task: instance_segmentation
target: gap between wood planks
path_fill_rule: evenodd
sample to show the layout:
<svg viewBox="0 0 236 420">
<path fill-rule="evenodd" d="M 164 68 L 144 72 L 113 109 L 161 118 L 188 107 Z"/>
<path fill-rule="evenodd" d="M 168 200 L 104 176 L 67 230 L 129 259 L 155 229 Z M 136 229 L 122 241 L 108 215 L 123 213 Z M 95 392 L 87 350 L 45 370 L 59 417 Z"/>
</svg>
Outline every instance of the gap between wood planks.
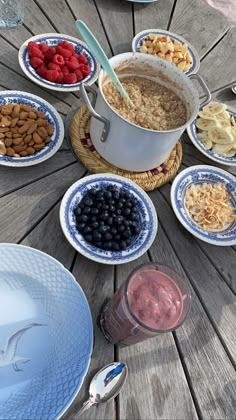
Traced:
<svg viewBox="0 0 236 420">
<path fill-rule="evenodd" d="M 114 56 L 114 52 L 111 44 L 107 33 L 101 16 L 99 9 L 96 3 L 96 0 L 93 0 L 94 4 L 95 7 L 100 20 L 101 24 L 102 27 L 106 38 L 110 49 L 111 51 L 112 56 Z"/>
<path fill-rule="evenodd" d="M 167 26 L 167 29 L 168 31 L 171 25 L 172 20 L 175 10 L 177 2 L 177 0 L 174 0 L 174 1 L 171 12 Z"/>
<path fill-rule="evenodd" d="M 225 37 L 232 28 L 233 27 L 229 27 L 223 34 L 204 55 L 200 58 L 200 62 L 202 62 L 214 49 Z"/>
<path fill-rule="evenodd" d="M 54 202 L 54 204 L 46 211 L 45 212 L 31 227 L 16 243 L 19 244 L 37 227 L 43 220 L 55 207 L 62 199 L 65 193 L 65 191 L 61 197 L 60 195 L 60 198 Z M 80 179 L 84 178 L 87 174 L 87 172 L 86 169 L 84 174 L 78 179 Z M 71 165 L 73 165 L 78 162 L 75 162 Z M 55 173 L 59 171 L 56 171 L 52 173 Z M 68 166 L 70 166 L 69 164 Z"/>
<path fill-rule="evenodd" d="M 60 32 L 57 27 L 56 27 L 54 23 L 47 14 L 44 9 L 40 6 L 40 2 L 37 0 L 33 0 L 34 2 L 40 10 L 42 13 L 48 20 L 55 30 L 56 32 L 60 33 Z"/>
<path fill-rule="evenodd" d="M 188 272 L 188 268 L 187 270 L 183 265 L 182 262 L 176 253 L 171 241 L 171 240 L 166 231 L 163 224 L 160 221 L 160 219 L 158 219 L 158 223 L 159 223 L 169 242 L 172 248 L 173 252 L 178 260 L 190 283 L 205 312 L 211 323 L 215 332 L 227 355 L 231 363 L 235 370 L 236 370 L 236 363 L 230 353 L 222 337 L 217 325 L 216 324 L 205 305 L 198 290 L 195 286 L 195 284 L 191 281 L 191 277 Z M 168 205 L 170 207 L 169 203 L 168 202 L 163 194 L 159 191 L 162 197 Z M 200 252 L 203 252 L 206 257 L 209 259 L 206 255 L 201 249 L 198 244 L 195 240 L 195 237 L 194 239 L 195 243 L 200 250 Z M 222 277 L 223 276 L 219 275 L 226 284 L 230 290 L 231 292 L 231 289 Z"/>
</svg>

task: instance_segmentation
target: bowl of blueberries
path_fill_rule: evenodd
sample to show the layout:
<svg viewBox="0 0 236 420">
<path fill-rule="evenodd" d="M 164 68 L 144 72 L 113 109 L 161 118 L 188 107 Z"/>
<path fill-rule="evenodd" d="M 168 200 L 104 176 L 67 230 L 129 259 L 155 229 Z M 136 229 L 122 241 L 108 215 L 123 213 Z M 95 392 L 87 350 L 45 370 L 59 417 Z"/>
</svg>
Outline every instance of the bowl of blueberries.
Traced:
<svg viewBox="0 0 236 420">
<path fill-rule="evenodd" d="M 151 200 L 145 192 L 137 185 L 133 182 L 121 176 L 108 173 L 98 174 L 88 176 L 74 183 L 67 191 L 62 200 L 60 208 L 60 221 L 62 229 L 67 239 L 74 248 L 80 253 L 86 257 L 98 262 L 106 264 L 122 264 L 137 259 L 149 249 L 156 236 L 158 225 L 156 210 Z"/>
</svg>

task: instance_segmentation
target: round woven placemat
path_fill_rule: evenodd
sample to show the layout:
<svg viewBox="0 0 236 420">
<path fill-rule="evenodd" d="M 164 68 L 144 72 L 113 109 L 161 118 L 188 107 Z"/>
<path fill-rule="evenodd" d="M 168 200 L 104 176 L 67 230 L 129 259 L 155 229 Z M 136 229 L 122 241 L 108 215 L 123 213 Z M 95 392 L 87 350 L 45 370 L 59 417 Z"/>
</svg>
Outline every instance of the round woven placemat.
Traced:
<svg viewBox="0 0 236 420">
<path fill-rule="evenodd" d="M 181 163 L 182 157 L 182 147 L 180 141 L 177 144 L 166 161 L 158 167 L 146 172 L 131 172 L 120 169 L 112 165 L 101 157 L 94 147 L 90 137 L 90 120 L 91 116 L 85 104 L 83 104 L 73 117 L 70 126 L 70 133 L 71 145 L 77 157 L 91 173 L 112 173 L 123 176 L 133 181 L 146 191 L 150 191 L 160 187 L 172 179 L 175 175 Z"/>
</svg>

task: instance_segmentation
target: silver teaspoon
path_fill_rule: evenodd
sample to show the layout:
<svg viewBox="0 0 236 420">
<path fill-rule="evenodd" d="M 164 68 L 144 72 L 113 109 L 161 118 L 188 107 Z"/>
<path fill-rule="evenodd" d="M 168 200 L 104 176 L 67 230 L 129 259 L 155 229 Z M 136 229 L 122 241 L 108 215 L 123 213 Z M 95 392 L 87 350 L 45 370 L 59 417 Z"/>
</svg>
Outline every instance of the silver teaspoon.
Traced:
<svg viewBox="0 0 236 420">
<path fill-rule="evenodd" d="M 90 384 L 89 391 L 89 399 L 84 403 L 82 407 L 77 413 L 77 415 L 80 415 L 86 410 L 94 404 L 105 403 L 116 397 L 121 390 L 126 380 L 128 372 L 127 364 L 120 362 L 115 362 L 110 364 L 99 370 L 93 378 Z"/>
</svg>

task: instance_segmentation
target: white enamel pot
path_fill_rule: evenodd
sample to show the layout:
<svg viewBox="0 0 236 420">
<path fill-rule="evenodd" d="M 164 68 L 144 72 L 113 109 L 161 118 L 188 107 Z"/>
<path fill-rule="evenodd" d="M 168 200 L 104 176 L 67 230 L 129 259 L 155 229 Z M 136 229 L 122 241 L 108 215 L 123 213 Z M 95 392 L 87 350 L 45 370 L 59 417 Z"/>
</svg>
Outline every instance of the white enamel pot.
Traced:
<svg viewBox="0 0 236 420">
<path fill-rule="evenodd" d="M 91 121 L 90 132 L 92 142 L 97 151 L 105 160 L 119 168 L 129 171 L 141 172 L 153 169 L 165 161 L 180 138 L 184 130 L 196 117 L 199 107 L 209 102 L 211 98 L 210 92 L 202 79 L 199 75 L 195 75 L 187 76 L 175 66 L 170 63 L 150 55 L 139 53 L 124 53 L 113 57 L 109 60 L 111 65 L 116 71 L 119 78 L 132 75 L 141 76 L 153 80 L 175 92 L 185 103 L 187 111 L 187 120 L 185 124 L 176 129 L 164 131 L 159 131 L 142 128 L 126 120 L 115 111 L 111 107 L 104 96 L 102 87 L 110 80 L 105 71 L 101 70 L 98 81 L 99 88 L 94 109 L 89 100 L 84 85 L 81 86 L 81 92 L 84 100 L 88 108 L 92 115 Z M 204 100 L 200 105 L 199 94 L 197 89 L 190 79 L 197 79 L 204 91 Z"/>
</svg>

